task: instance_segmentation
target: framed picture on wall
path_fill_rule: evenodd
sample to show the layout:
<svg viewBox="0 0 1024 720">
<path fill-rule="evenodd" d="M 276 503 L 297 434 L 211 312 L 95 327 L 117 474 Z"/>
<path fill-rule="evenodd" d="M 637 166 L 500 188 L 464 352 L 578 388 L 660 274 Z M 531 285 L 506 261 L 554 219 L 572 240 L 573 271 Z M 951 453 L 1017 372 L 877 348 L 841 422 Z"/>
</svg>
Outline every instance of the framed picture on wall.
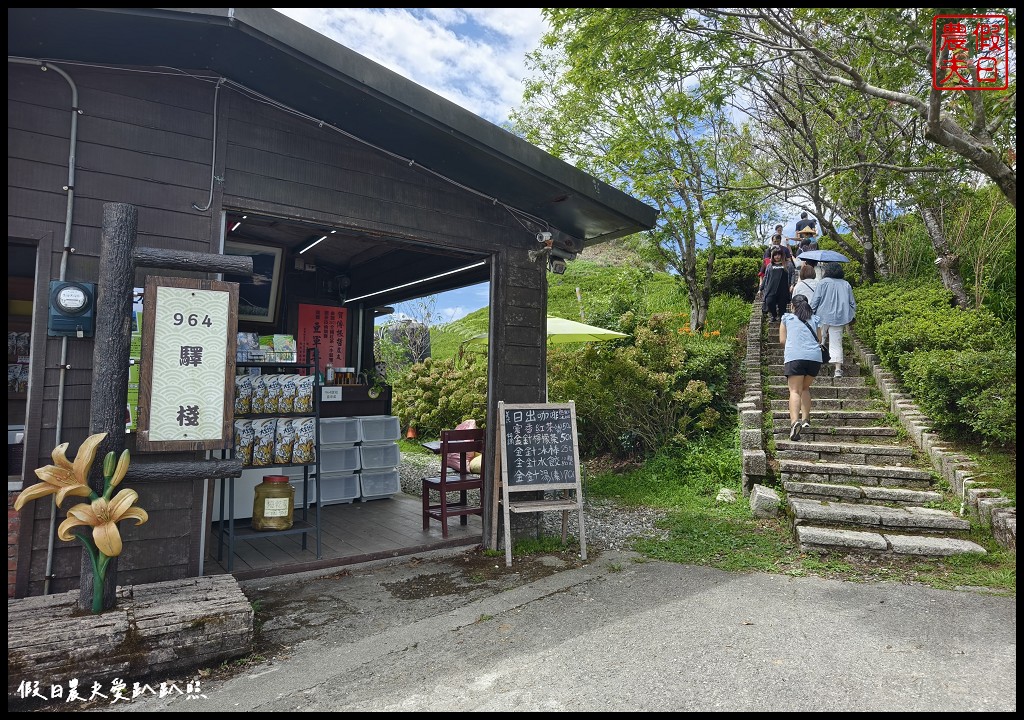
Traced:
<svg viewBox="0 0 1024 720">
<path fill-rule="evenodd" d="M 226 240 L 224 253 L 228 255 L 240 255 L 252 257 L 254 275 L 249 277 L 224 273 L 224 281 L 239 283 L 238 304 L 238 320 L 265 323 L 275 323 L 277 318 L 282 270 L 283 249 L 279 247 L 259 245 Z"/>
</svg>

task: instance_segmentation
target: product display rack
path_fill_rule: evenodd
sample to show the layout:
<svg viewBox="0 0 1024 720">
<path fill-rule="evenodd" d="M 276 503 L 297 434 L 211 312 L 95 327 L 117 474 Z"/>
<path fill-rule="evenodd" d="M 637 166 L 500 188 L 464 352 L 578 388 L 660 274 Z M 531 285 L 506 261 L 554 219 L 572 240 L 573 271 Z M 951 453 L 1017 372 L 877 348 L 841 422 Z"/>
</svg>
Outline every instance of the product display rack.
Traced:
<svg viewBox="0 0 1024 720">
<path fill-rule="evenodd" d="M 237 361 L 236 368 L 259 368 L 263 371 L 291 371 L 297 374 L 311 374 L 314 378 L 312 406 L 312 412 L 274 413 L 253 413 L 237 414 L 237 418 L 254 419 L 278 417 L 315 417 L 314 460 L 309 464 L 268 465 L 267 470 L 277 467 L 303 467 L 303 499 L 300 518 L 293 515 L 293 526 L 285 530 L 257 530 L 252 528 L 250 522 L 235 522 L 235 477 L 219 478 L 220 486 L 219 518 L 217 522 L 218 546 L 217 560 L 222 561 L 225 539 L 228 548 L 227 570 L 233 571 L 234 545 L 236 540 L 250 540 L 302 534 L 302 550 L 307 549 L 307 535 L 314 532 L 316 540 L 316 559 L 321 559 L 321 485 L 319 481 L 320 443 L 320 393 L 319 358 L 318 347 L 307 350 L 305 363 L 268 361 L 253 362 Z M 310 499 L 309 484 L 311 478 L 316 478 L 313 519 L 310 523 Z M 228 505 L 225 518 L 225 500 Z"/>
</svg>

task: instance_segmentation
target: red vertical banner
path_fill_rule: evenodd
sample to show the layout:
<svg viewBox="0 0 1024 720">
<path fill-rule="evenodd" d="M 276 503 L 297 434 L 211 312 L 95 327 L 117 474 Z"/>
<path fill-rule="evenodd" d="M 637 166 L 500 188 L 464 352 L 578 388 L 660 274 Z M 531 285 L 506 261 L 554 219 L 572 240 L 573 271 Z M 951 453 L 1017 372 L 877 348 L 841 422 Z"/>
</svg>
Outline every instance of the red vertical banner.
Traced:
<svg viewBox="0 0 1024 720">
<path fill-rule="evenodd" d="M 298 330 L 296 338 L 299 362 L 304 361 L 308 348 L 319 347 L 320 364 L 319 368 L 321 372 L 326 372 L 326 366 L 346 366 L 346 339 L 347 309 L 333 306 L 298 304 Z"/>
</svg>

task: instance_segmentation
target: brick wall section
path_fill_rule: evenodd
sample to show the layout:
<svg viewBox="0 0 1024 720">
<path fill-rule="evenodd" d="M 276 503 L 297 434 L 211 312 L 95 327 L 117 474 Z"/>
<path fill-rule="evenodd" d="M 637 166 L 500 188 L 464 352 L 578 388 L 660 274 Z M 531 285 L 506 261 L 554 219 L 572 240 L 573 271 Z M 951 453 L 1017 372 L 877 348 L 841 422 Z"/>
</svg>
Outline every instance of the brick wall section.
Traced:
<svg viewBox="0 0 1024 720">
<path fill-rule="evenodd" d="M 19 492 L 9 492 L 8 493 L 8 597 L 12 599 L 15 595 L 15 585 L 17 566 L 18 544 L 18 538 L 20 527 L 20 514 L 14 510 L 13 506 L 16 498 Z"/>
</svg>

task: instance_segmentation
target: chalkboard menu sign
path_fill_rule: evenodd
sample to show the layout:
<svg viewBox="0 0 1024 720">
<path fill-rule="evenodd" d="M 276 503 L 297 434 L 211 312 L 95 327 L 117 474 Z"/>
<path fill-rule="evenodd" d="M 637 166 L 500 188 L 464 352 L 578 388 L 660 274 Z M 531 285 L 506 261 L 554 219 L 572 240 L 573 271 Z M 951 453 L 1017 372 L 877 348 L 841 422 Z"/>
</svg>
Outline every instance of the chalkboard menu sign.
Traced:
<svg viewBox="0 0 1024 720">
<path fill-rule="evenodd" d="M 575 485 L 577 463 L 576 450 L 575 420 L 572 406 L 543 405 L 535 407 L 523 406 L 503 407 L 503 441 L 505 448 L 509 484 L 514 486 L 529 485 Z"/>
<path fill-rule="evenodd" d="M 565 539 L 565 513 L 571 510 L 579 511 L 579 526 L 582 557 L 586 560 L 586 547 L 583 523 L 579 457 L 574 403 L 560 404 L 509 404 L 498 402 L 498 456 L 496 478 L 500 475 L 504 505 L 506 564 L 511 566 L 510 514 L 549 511 L 563 511 L 563 543 Z M 561 491 L 556 496 L 532 497 L 547 491 Z M 525 499 L 515 500 L 516 493 Z"/>
</svg>

